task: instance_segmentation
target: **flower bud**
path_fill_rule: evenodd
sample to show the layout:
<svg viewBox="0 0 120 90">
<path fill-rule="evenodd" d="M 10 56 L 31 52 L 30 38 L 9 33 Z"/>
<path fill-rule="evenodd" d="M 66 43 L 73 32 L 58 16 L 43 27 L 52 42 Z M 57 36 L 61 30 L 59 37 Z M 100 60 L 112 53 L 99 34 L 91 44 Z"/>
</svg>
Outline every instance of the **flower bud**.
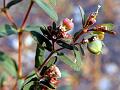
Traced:
<svg viewBox="0 0 120 90">
<path fill-rule="evenodd" d="M 66 28 L 63 30 L 66 31 L 71 30 L 74 26 L 74 22 L 73 24 L 72 19 L 65 18 L 62 23 L 62 27 Z"/>
<path fill-rule="evenodd" d="M 91 26 L 92 25 L 96 23 L 96 15 L 97 14 L 94 13 L 90 14 L 90 15 L 87 20 L 84 26 L 85 27 Z"/>
<path fill-rule="evenodd" d="M 91 13 L 86 22 L 84 26 L 85 27 L 83 28 L 88 27 L 96 23 L 96 18 L 98 14 L 98 12 L 101 6 L 99 4 L 96 12 Z"/>
<path fill-rule="evenodd" d="M 102 41 L 95 37 L 96 38 L 92 38 L 94 39 L 88 43 L 87 46 L 88 49 L 91 53 L 96 54 L 100 54 L 102 50 L 102 46 L 103 47 Z"/>
</svg>

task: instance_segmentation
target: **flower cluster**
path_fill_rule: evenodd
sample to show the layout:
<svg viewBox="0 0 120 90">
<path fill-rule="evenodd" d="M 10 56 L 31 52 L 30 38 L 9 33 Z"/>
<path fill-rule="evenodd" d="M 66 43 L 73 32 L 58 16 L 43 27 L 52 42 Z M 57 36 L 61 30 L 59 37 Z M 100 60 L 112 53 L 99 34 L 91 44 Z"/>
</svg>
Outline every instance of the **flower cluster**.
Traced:
<svg viewBox="0 0 120 90">
<path fill-rule="evenodd" d="M 45 71 L 40 80 L 41 85 L 44 85 L 45 87 L 55 89 L 57 87 L 59 80 L 57 79 L 61 77 L 61 73 L 59 69 L 56 65 L 54 65 L 50 67 Z"/>
</svg>

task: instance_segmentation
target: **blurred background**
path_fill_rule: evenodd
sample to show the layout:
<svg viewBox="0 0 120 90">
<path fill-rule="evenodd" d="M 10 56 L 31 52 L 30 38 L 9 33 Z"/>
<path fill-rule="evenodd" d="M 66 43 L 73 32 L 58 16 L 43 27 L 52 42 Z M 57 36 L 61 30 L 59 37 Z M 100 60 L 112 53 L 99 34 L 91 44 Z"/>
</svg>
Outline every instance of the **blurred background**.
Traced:
<svg viewBox="0 0 120 90">
<path fill-rule="evenodd" d="M 81 5 L 85 11 L 85 12 L 87 16 L 92 12 L 96 11 L 97 7 L 99 3 L 102 7 L 97 18 L 97 24 L 107 23 L 107 22 L 115 24 L 115 30 L 118 34 L 114 36 L 106 34 L 105 40 L 104 41 L 105 45 L 104 50 L 102 54 L 97 56 L 90 54 L 86 49 L 84 58 L 85 64 L 82 68 L 80 72 L 76 72 L 74 71 L 69 67 L 63 63 L 61 62 L 58 63 L 58 67 L 59 67 L 62 73 L 62 78 L 60 79 L 60 83 L 57 90 L 120 90 L 120 39 L 119 35 L 120 23 L 120 0 L 69 0 L 57 0 L 57 4 L 55 8 L 58 14 L 59 18 L 58 24 L 64 17 L 73 18 L 75 25 L 74 29 L 69 33 L 73 34 L 81 28 L 81 19 L 80 12 L 78 6 Z M 23 38 L 23 52 L 22 56 L 23 70 L 24 75 L 28 74 L 30 72 L 34 69 L 34 62 L 36 45 L 29 33 L 24 33 Z M 0 38 L 0 51 L 4 51 L 8 54 L 17 61 L 18 45 L 17 35 L 13 35 L 8 37 Z M 39 8 L 35 5 L 31 12 L 28 22 L 28 26 L 30 24 L 34 25 L 35 24 L 39 25 L 44 24 L 51 24 L 52 20 Z M 24 1 L 17 5 L 12 7 L 9 12 L 13 15 L 14 18 L 18 25 L 21 25 L 21 21 L 25 12 L 26 12 L 28 5 L 29 0 L 24 0 Z M 14 79 L 9 78 L 8 82 L 9 81 L 13 81 L 13 84 L 12 82 L 7 84 L 9 88 L 6 90 L 13 90 L 10 87 L 15 83 Z M 0 17 L 0 24 L 4 24 L 8 22 L 5 17 L 1 16 Z M 2 0 L 0 0 L 0 7 L 2 7 Z M 5 0 L 8 1 L 10 0 Z"/>
</svg>

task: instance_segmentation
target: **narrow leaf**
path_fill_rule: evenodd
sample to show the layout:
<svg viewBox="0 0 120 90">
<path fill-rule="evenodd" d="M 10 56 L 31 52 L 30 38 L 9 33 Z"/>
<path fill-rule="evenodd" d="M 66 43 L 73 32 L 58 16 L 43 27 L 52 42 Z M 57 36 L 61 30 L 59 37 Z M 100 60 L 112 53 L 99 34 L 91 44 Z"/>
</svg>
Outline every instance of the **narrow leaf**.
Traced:
<svg viewBox="0 0 120 90">
<path fill-rule="evenodd" d="M 73 45 L 68 44 L 65 42 L 61 40 L 59 40 L 58 39 L 57 44 L 64 48 L 68 49 L 73 50 Z"/>
<path fill-rule="evenodd" d="M 5 25 L 1 25 L 0 28 L 0 38 L 6 36 L 14 34 L 17 34 L 17 30 L 10 25 L 6 24 Z"/>
<path fill-rule="evenodd" d="M 109 23 L 105 24 L 100 24 L 95 27 L 103 26 L 101 27 L 106 27 L 106 30 L 110 30 L 110 31 L 114 29 L 115 26 L 113 25 L 115 24 Z"/>
<path fill-rule="evenodd" d="M 55 55 L 53 58 L 52 56 L 47 64 L 47 66 L 48 68 L 56 63 L 57 59 L 57 57 Z"/>
<path fill-rule="evenodd" d="M 38 5 L 42 10 L 43 8 L 43 12 L 44 10 L 53 20 L 57 21 L 58 19 L 57 13 L 55 11 L 53 7 L 46 3 L 42 0 L 34 0 L 37 5 L 38 3 Z"/>
<path fill-rule="evenodd" d="M 74 40 L 79 37 L 79 36 L 82 31 L 82 29 L 81 29 L 75 33 L 74 36 Z"/>
<path fill-rule="evenodd" d="M 38 81 L 37 76 L 35 72 L 36 71 L 32 71 L 27 77 L 25 81 L 23 87 L 22 85 L 22 90 L 32 90 L 30 89 L 31 87 L 32 86 L 33 86 L 35 81 Z"/>
<path fill-rule="evenodd" d="M 8 7 L 8 9 L 12 6 L 19 3 L 20 2 L 24 0 L 13 0 L 9 2 L 6 6 L 7 9 Z"/>
<path fill-rule="evenodd" d="M 37 45 L 36 53 L 35 60 L 35 67 L 38 68 L 41 64 L 42 66 L 42 64 L 44 60 L 45 48 L 39 45 Z"/>
<path fill-rule="evenodd" d="M 84 56 L 85 54 L 84 50 L 81 44 L 79 45 L 81 54 Z"/>
<path fill-rule="evenodd" d="M 79 5 L 79 8 L 82 20 L 82 24 L 84 27 L 85 21 L 85 13 L 82 7 Z"/>
<path fill-rule="evenodd" d="M 31 31 L 31 33 L 34 38 L 38 43 L 39 44 L 46 48 L 47 50 L 51 51 L 52 49 L 52 45 L 50 41 L 45 37 L 39 33 L 34 31 Z"/>
</svg>

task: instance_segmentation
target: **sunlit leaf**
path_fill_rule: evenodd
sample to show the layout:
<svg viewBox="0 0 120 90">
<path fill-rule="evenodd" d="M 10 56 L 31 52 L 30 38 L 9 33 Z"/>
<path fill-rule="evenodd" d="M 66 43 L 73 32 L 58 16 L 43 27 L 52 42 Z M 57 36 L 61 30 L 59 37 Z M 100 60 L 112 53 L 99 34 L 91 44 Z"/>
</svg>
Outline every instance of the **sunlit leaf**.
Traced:
<svg viewBox="0 0 120 90">
<path fill-rule="evenodd" d="M 58 18 L 57 14 L 52 6 L 46 3 L 42 0 L 34 0 L 37 5 L 42 9 L 44 10 L 42 11 L 45 11 L 53 20 L 57 21 L 58 19 Z"/>
<path fill-rule="evenodd" d="M 24 82 L 24 79 L 18 79 L 17 83 L 18 85 L 18 90 L 21 90 L 23 86 Z"/>
<path fill-rule="evenodd" d="M 6 24 L 5 25 L 1 25 L 0 28 L 0 38 L 6 36 L 14 34 L 17 34 L 17 30 L 10 25 Z"/>
</svg>

